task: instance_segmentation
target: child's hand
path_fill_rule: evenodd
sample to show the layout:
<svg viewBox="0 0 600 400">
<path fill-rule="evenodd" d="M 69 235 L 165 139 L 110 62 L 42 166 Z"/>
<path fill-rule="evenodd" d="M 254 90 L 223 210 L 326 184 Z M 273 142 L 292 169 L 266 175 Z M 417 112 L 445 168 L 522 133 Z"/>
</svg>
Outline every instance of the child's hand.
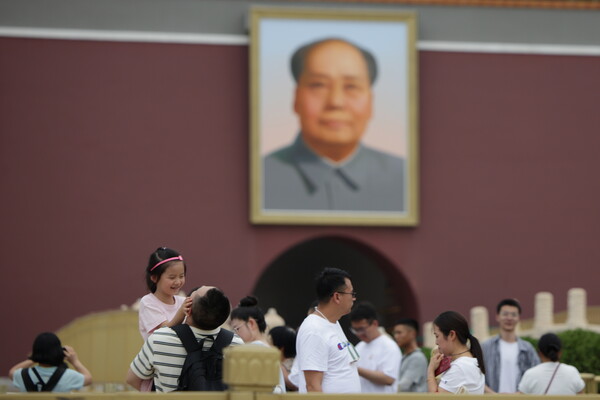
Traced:
<svg viewBox="0 0 600 400">
<path fill-rule="evenodd" d="M 70 346 L 65 346 L 64 345 L 63 350 L 65 357 L 69 363 L 73 364 L 77 362 L 78 358 L 77 354 L 74 349 Z"/>
<path fill-rule="evenodd" d="M 181 309 L 184 315 L 187 316 L 191 311 L 191 309 L 193 301 L 191 297 L 186 297 L 181 307 Z"/>
</svg>

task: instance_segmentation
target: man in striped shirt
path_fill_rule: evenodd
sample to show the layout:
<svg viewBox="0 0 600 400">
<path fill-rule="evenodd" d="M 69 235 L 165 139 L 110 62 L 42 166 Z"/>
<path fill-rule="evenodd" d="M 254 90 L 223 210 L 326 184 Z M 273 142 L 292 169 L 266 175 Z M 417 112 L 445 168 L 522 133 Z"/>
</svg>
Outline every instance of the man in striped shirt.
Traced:
<svg viewBox="0 0 600 400">
<path fill-rule="evenodd" d="M 181 341 L 175 332 L 169 327 L 163 327 L 153 332 L 148 338 L 140 351 L 131 364 L 126 379 L 127 383 L 139 390 L 142 381 L 153 378 L 157 392 L 168 392 L 176 390 L 181 372 L 187 353 Z M 192 293 L 193 303 L 185 322 L 190 326 L 197 340 L 206 339 L 203 346 L 206 350 L 211 347 L 223 323 L 227 320 L 231 309 L 229 300 L 219 288 L 204 286 Z M 244 344 L 239 336 L 234 335 L 231 345 Z"/>
</svg>

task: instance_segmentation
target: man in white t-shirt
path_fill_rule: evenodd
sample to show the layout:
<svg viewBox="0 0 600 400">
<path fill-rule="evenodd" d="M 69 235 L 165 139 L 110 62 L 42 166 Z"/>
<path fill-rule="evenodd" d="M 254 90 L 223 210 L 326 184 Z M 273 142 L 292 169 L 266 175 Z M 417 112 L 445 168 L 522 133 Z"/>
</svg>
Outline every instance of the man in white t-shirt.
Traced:
<svg viewBox="0 0 600 400">
<path fill-rule="evenodd" d="M 355 346 L 360 358 L 357 363 L 362 393 L 396 393 L 396 382 L 399 372 L 402 355 L 398 346 L 391 337 L 380 331 L 376 310 L 372 304 L 365 302 L 360 302 L 350 314 L 351 332 L 362 341 Z"/>
<path fill-rule="evenodd" d="M 485 366 L 486 393 L 517 393 L 517 386 L 526 370 L 540 363 L 539 357 L 531 344 L 519 338 L 516 334 L 516 329 L 520 319 L 521 309 L 520 303 L 513 299 L 503 299 L 497 306 L 496 320 L 499 325 L 499 335 L 489 339 L 482 344 Z"/>
<path fill-rule="evenodd" d="M 319 304 L 315 308 L 315 312 L 307 316 L 298 331 L 296 344 L 298 365 L 300 371 L 304 374 L 305 384 L 299 386 L 299 393 L 313 392 L 336 393 L 359 393 L 361 388 L 356 363 L 358 355 L 354 347 L 347 339 L 338 321 L 343 316 L 350 312 L 356 297 L 349 274 L 345 271 L 335 268 L 325 268 L 318 276 L 316 282 L 316 291 Z"/>
</svg>

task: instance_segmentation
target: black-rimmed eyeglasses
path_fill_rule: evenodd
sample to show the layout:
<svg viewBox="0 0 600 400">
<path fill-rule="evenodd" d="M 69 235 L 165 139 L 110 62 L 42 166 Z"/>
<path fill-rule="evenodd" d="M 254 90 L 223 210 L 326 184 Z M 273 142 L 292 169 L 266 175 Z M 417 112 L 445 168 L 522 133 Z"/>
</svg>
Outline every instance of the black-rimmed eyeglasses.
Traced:
<svg viewBox="0 0 600 400">
<path fill-rule="evenodd" d="M 336 291 L 336 293 L 345 294 L 351 295 L 354 298 L 358 297 L 357 296 L 357 292 L 355 291 L 350 292 Z"/>
</svg>

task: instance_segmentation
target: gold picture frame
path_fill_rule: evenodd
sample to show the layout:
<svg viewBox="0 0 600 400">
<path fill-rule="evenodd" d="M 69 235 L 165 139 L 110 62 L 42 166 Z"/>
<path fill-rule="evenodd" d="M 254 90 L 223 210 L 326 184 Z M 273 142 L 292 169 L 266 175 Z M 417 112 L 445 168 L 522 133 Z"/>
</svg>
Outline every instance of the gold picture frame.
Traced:
<svg viewBox="0 0 600 400">
<path fill-rule="evenodd" d="M 418 169 L 417 16 L 413 12 L 265 7 L 253 7 L 250 13 L 250 221 L 256 224 L 403 226 L 416 226 L 419 220 Z"/>
</svg>

